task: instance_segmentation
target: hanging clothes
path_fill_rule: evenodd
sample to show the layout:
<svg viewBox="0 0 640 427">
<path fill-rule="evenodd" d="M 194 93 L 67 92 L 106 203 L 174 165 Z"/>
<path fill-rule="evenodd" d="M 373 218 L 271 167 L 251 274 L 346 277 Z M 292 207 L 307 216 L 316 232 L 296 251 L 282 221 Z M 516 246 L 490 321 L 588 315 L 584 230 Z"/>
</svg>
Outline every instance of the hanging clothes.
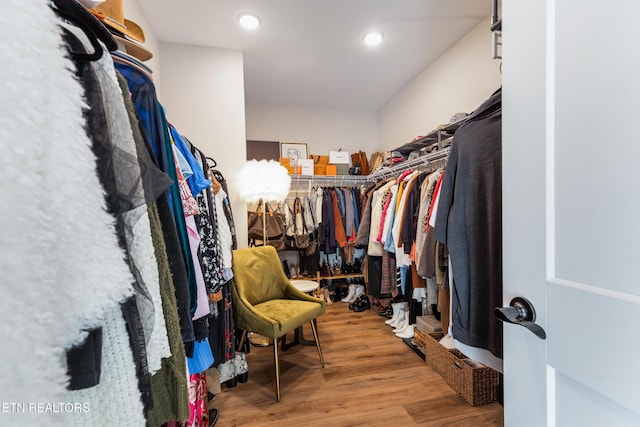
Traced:
<svg viewBox="0 0 640 427">
<path fill-rule="evenodd" d="M 155 325 L 154 296 L 159 297 L 159 286 L 157 295 L 151 296 L 149 288 L 159 284 L 150 277 L 152 261 L 148 259 L 149 253 L 143 245 L 133 243 L 136 238 L 147 237 L 132 229 L 146 214 L 146 207 L 134 142 L 132 138 L 127 115 L 115 74 L 112 63 L 109 56 L 103 53 L 99 63 L 90 63 L 94 78 L 91 82 L 93 94 L 108 101 L 103 104 L 102 126 L 112 120 L 120 120 L 125 128 L 104 127 L 103 139 L 93 141 L 92 147 L 98 159 L 98 170 L 107 195 L 107 201 L 111 212 L 116 215 L 120 244 L 128 249 L 127 258 L 135 278 L 134 285 L 138 298 L 131 296 L 120 308 L 109 313 L 105 319 L 101 344 L 110 348 L 110 352 L 102 352 L 102 370 L 99 383 L 92 387 L 69 391 L 67 397 L 68 401 L 81 401 L 98 406 L 102 395 L 112 397 L 116 405 L 127 405 L 120 411 L 115 406 L 107 405 L 81 417 L 69 417 L 68 425 L 96 424 L 100 419 L 112 419 L 124 422 L 144 422 L 144 411 L 152 406 L 150 381 L 145 340 L 142 331 L 145 327 L 151 331 Z M 90 42 L 82 30 L 68 24 L 69 36 L 67 40 L 74 44 L 74 51 L 86 51 L 85 46 L 90 46 Z M 114 167 L 121 166 L 111 160 L 126 162 L 132 166 L 131 176 L 127 177 L 117 176 Z M 142 321 L 136 302 L 145 310 Z M 167 341 L 165 352 L 169 353 Z M 134 401 L 126 402 L 127 397 Z M 122 199 L 122 195 L 131 196 Z"/>
<path fill-rule="evenodd" d="M 456 132 L 451 148 L 450 159 L 444 172 L 436 222 L 436 240 L 447 244 L 450 253 L 455 291 L 451 292 L 452 302 L 452 333 L 455 340 L 468 346 L 487 350 L 496 358 L 502 358 L 502 325 L 493 314 L 494 308 L 502 305 L 502 279 L 501 190 L 502 186 L 501 161 L 501 93 L 499 89 L 478 108 Z"/>
<path fill-rule="evenodd" d="M 431 209 L 433 197 L 436 185 L 444 170 L 441 168 L 431 174 L 424 180 L 423 184 L 422 193 L 416 228 L 416 249 L 415 260 L 419 275 L 425 278 L 432 276 L 427 272 L 423 272 L 422 269 L 430 269 L 429 264 L 425 265 L 423 261 L 423 255 L 424 251 L 431 247 L 431 243 L 425 243 L 428 231 L 429 214 Z"/>
<path fill-rule="evenodd" d="M 390 190 L 391 186 L 395 184 L 395 180 L 391 180 L 372 193 L 371 200 L 371 209 L 370 224 L 368 248 L 368 255 L 375 256 L 382 256 L 383 249 L 381 243 L 377 241 L 377 237 L 380 227 L 382 216 L 382 211 L 384 207 L 383 199 L 385 194 Z"/>
<path fill-rule="evenodd" d="M 220 226 L 218 223 L 214 200 L 214 188 L 212 184 L 196 196 L 200 213 L 195 216 L 201 240 L 200 249 L 198 253 L 204 276 L 206 288 L 209 298 L 210 311 L 213 317 L 217 318 L 219 314 L 217 306 L 214 299 L 214 295 L 218 293 L 226 281 L 223 275 L 223 266 L 221 245 L 218 231 Z M 205 173 L 205 178 L 211 182 L 216 179 L 212 177 L 206 161 L 206 156 L 190 143 L 193 154 L 196 160 Z"/>
<path fill-rule="evenodd" d="M 113 226 L 114 218 L 107 211 L 103 189 L 95 169 L 96 158 L 86 133 L 83 112 L 86 102 L 56 16 L 46 1 L 5 3 L 1 31 L 7 50 L 13 53 L 0 72 L 4 83 L 0 89 L 4 105 L 1 122 L 3 140 L 18 142 L 5 144 L 0 169 L 3 197 L 0 206 L 4 225 L 0 231 L 0 266 L 4 276 L 12 278 L 3 282 L 3 329 L 14 332 L 3 335 L 1 376 L 8 386 L 0 390 L 2 402 L 33 402 L 35 389 L 41 402 L 67 402 L 65 350 L 83 341 L 87 330 L 103 327 L 103 340 L 113 342 L 109 333 L 112 315 L 117 316 L 114 331 L 129 343 L 119 303 L 133 294 L 132 278 Z M 2 414 L 3 425 L 68 425 L 72 414 L 50 413 L 24 413 L 17 411 Z M 133 398 L 139 400 L 132 354 L 127 347 L 122 361 L 127 367 L 121 374 L 123 382 L 132 383 Z M 141 404 L 133 400 L 123 411 L 135 413 L 133 419 L 144 421 Z M 38 55 L 17 54 L 33 51 L 35 45 L 38 49 Z M 39 301 L 44 302 L 35 309 L 24 309 Z M 15 37 L 23 31 L 29 37 Z M 107 369 L 102 365 L 102 376 Z"/>
<path fill-rule="evenodd" d="M 136 111 L 161 168 L 171 179 L 175 183 L 169 188 L 168 200 L 172 217 L 174 221 L 186 272 L 186 284 L 188 288 L 188 301 L 178 300 L 179 305 L 188 302 L 189 319 L 193 316 L 197 307 L 197 287 L 195 273 L 189 243 L 183 208 L 179 189 L 177 185 L 178 181 L 175 165 L 175 159 L 168 128 L 168 124 L 163 110 L 156 97 L 155 87 L 146 75 L 135 68 L 126 64 L 116 63 L 116 69 L 126 78 Z M 181 317 L 186 314 L 182 306 Z M 185 284 L 176 283 L 176 288 Z"/>
</svg>

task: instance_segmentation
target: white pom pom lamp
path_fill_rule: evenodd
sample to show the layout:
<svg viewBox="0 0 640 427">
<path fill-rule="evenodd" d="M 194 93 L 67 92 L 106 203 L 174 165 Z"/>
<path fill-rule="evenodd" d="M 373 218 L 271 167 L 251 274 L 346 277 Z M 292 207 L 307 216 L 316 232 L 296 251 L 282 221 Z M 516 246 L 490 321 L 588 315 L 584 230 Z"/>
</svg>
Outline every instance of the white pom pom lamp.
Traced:
<svg viewBox="0 0 640 427">
<path fill-rule="evenodd" d="M 288 174 L 287 169 L 282 166 L 278 162 L 271 160 L 251 160 L 243 165 L 236 176 L 236 189 L 242 199 L 249 203 L 255 203 L 262 202 L 263 206 L 263 212 L 266 212 L 266 202 L 281 202 L 285 200 L 290 190 L 291 178 Z M 266 242 L 266 216 L 263 215 L 263 241 Z"/>
</svg>

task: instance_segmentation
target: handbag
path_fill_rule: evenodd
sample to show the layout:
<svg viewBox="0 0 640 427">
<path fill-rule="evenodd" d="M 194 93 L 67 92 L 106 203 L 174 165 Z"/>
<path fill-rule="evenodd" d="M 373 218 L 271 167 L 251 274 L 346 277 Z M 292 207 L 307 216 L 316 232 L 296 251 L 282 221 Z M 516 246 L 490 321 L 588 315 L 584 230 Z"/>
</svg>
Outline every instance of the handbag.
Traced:
<svg viewBox="0 0 640 427">
<path fill-rule="evenodd" d="M 266 244 L 275 248 L 277 252 L 280 252 L 289 249 L 286 245 L 284 236 L 279 237 L 273 240 L 267 240 Z M 254 247 L 263 246 L 263 244 L 257 244 L 255 239 L 250 239 L 249 241 L 249 245 L 250 247 Z"/>
<path fill-rule="evenodd" d="M 318 245 L 316 240 L 312 239 L 313 240 L 310 240 L 308 247 L 304 250 L 304 254 L 305 256 L 309 256 L 314 255 L 317 251 L 317 247 Z"/>
<path fill-rule="evenodd" d="M 274 212 L 271 208 L 269 204 L 265 204 L 266 208 L 264 213 L 266 215 L 266 236 L 267 240 L 274 240 L 284 235 L 285 223 L 283 214 L 279 212 Z M 248 238 L 255 240 L 263 240 L 265 236 L 263 228 L 263 222 L 262 201 L 260 201 L 258 207 L 255 212 L 248 211 Z"/>
<path fill-rule="evenodd" d="M 296 250 L 295 241 L 295 224 L 293 212 L 287 203 L 285 201 L 279 206 L 284 210 L 285 226 L 284 242 L 286 250 Z"/>
<path fill-rule="evenodd" d="M 278 253 L 287 249 L 284 236 L 282 236 L 278 238 L 273 240 L 267 240 L 267 245 L 273 246 L 276 250 Z"/>
<path fill-rule="evenodd" d="M 248 236 L 251 246 L 256 246 L 255 240 L 262 241 L 265 237 L 263 227 L 263 215 L 266 215 L 266 244 L 274 247 L 278 252 L 286 250 L 284 233 L 285 227 L 285 220 L 284 216 L 281 212 L 273 210 L 267 202 L 264 214 L 262 211 L 262 201 L 260 201 L 258 207 L 255 212 L 248 212 Z"/>
<path fill-rule="evenodd" d="M 306 208 L 303 212 L 305 222 L 305 226 L 309 235 L 310 240 L 309 245 L 304 252 L 304 256 L 310 256 L 316 254 L 318 248 L 317 229 L 315 224 L 315 220 L 312 214 L 311 203 L 310 199 L 306 195 L 304 199 L 305 208 Z M 315 270 L 317 270 L 317 266 L 316 264 Z M 311 224 L 311 227 L 308 225 Z"/>
<path fill-rule="evenodd" d="M 301 201 L 299 197 L 296 197 L 294 201 L 294 244 L 295 248 L 300 250 L 308 248 L 310 243 L 310 239 L 305 220 Z"/>
<path fill-rule="evenodd" d="M 369 175 L 369 164 L 366 153 L 363 151 L 359 151 L 356 153 L 352 153 L 351 156 L 352 164 L 354 168 L 354 173 L 349 173 L 352 175 Z M 356 168 L 359 167 L 359 170 Z"/>
<path fill-rule="evenodd" d="M 284 210 L 284 233 L 288 238 L 292 238 L 295 234 L 295 229 L 294 216 L 289 206 L 286 202 L 282 202 L 281 206 Z"/>
</svg>

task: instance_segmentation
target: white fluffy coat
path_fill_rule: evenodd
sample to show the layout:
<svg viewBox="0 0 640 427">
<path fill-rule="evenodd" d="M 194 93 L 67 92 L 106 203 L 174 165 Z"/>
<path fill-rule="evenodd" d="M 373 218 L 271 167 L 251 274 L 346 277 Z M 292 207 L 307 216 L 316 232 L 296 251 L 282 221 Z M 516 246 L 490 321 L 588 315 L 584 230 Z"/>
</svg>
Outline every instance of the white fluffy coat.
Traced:
<svg viewBox="0 0 640 427">
<path fill-rule="evenodd" d="M 130 273 L 114 233 L 114 219 L 106 213 L 100 184 L 95 172 L 95 159 L 83 127 L 81 87 L 75 79 L 60 36 L 56 18 L 45 0 L 5 0 L 0 18 L 0 56 L 2 63 L 0 74 L 0 139 L 3 148 L 0 157 L 0 219 L 0 277 L 2 293 L 0 300 L 0 402 L 30 403 L 35 402 L 54 403 L 65 402 L 66 369 L 64 361 L 65 349 L 84 340 L 83 330 L 103 324 L 107 315 L 116 316 L 119 302 L 132 293 Z M 27 405 L 25 413 L 18 411 L 2 414 L 2 425 L 68 425 L 65 412 L 29 412 Z"/>
</svg>

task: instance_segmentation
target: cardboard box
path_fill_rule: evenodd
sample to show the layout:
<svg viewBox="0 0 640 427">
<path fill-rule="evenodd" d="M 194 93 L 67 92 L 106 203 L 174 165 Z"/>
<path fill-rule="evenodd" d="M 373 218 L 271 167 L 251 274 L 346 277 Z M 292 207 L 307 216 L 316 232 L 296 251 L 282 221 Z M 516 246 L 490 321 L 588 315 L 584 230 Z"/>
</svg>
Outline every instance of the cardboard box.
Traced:
<svg viewBox="0 0 640 427">
<path fill-rule="evenodd" d="M 436 319 L 434 315 L 428 315 L 424 316 L 416 316 L 416 328 L 422 332 L 428 334 L 442 331 L 441 322 Z"/>
<path fill-rule="evenodd" d="M 329 176 L 335 176 L 337 173 L 337 169 L 336 165 L 335 165 L 330 164 L 326 165 L 326 175 Z"/>
<path fill-rule="evenodd" d="M 301 169 L 299 171 L 301 175 L 309 176 L 313 176 L 314 174 L 314 164 L 313 159 L 298 159 L 298 165 Z"/>
<path fill-rule="evenodd" d="M 314 175 L 326 175 L 326 170 L 327 164 L 314 164 Z"/>
<path fill-rule="evenodd" d="M 311 155 L 310 158 L 314 160 L 314 165 L 327 165 L 329 162 L 329 156 L 315 155 Z"/>
<path fill-rule="evenodd" d="M 349 165 L 350 159 L 350 157 L 349 152 L 343 151 L 329 151 L 329 163 L 332 164 L 344 164 Z"/>
<path fill-rule="evenodd" d="M 290 159 L 288 158 L 279 158 L 279 162 L 281 166 L 285 167 L 288 171 L 289 174 L 292 175 L 294 174 L 294 169 L 290 164 Z"/>
</svg>

